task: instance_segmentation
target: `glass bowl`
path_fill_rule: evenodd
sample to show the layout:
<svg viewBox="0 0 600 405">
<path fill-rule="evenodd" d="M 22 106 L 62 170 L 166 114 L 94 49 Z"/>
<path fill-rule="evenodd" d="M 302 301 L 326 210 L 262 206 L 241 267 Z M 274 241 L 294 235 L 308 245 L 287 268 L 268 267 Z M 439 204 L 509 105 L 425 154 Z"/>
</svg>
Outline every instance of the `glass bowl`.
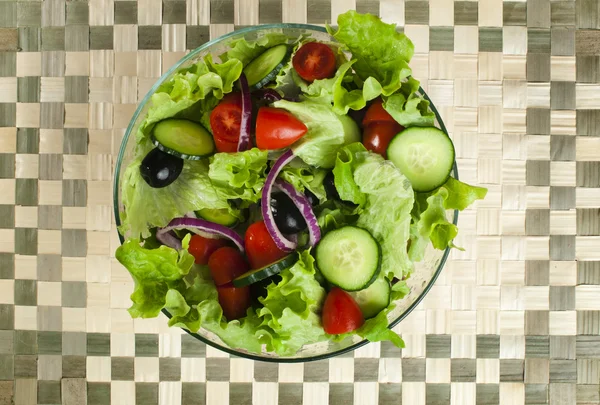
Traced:
<svg viewBox="0 0 600 405">
<path fill-rule="evenodd" d="M 335 41 L 323 27 L 303 24 L 271 24 L 244 28 L 227 34 L 206 43 L 188 54 L 167 71 L 153 86 L 136 109 L 123 138 L 115 168 L 114 187 L 114 212 L 117 226 L 121 225 L 120 214 L 123 210 L 120 188 L 120 174 L 134 157 L 135 135 L 149 108 L 151 95 L 165 82 L 171 79 L 178 70 L 190 66 L 210 52 L 215 56 L 225 52 L 232 41 L 244 37 L 249 40 L 258 38 L 270 32 L 280 32 L 292 37 L 308 34 L 318 40 Z M 231 348 L 212 332 L 202 329 L 196 333 L 187 332 L 204 343 L 230 354 L 254 360 L 276 362 L 302 362 L 320 360 L 336 356 L 356 349 L 368 343 L 357 336 L 338 342 L 320 342 L 304 346 L 293 357 L 281 357 L 274 353 L 265 351 L 259 354 L 251 353 L 244 350 Z M 449 248 L 444 251 L 436 250 L 429 246 L 425 256 L 425 260 L 415 265 L 415 270 L 407 281 L 411 292 L 404 298 L 396 302 L 396 308 L 388 314 L 390 328 L 400 323 L 422 300 L 434 284 L 442 269 L 449 254 Z M 436 126 L 447 132 L 439 114 L 432 102 L 431 106 L 436 118 Z M 453 218 L 453 223 L 456 224 L 458 219 L 458 211 L 448 212 Z M 458 179 L 456 163 L 452 175 Z M 424 91 L 420 90 L 424 97 L 430 101 Z M 124 242 L 123 235 L 119 234 L 120 242 Z M 167 317 L 172 317 L 167 311 L 163 310 Z"/>
</svg>

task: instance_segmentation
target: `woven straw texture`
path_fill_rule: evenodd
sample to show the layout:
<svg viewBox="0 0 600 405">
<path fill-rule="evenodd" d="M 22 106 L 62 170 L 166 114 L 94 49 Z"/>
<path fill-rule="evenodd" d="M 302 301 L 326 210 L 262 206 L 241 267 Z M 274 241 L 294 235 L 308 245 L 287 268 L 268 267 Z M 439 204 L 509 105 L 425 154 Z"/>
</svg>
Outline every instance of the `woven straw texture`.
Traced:
<svg viewBox="0 0 600 405">
<path fill-rule="evenodd" d="M 600 3 L 596 0 L 559 1 L 347 0 L 94 0 L 84 1 L 46 0 L 42 1 L 0 1 L 0 405 L 181 405 L 451 404 L 455 405 L 600 404 Z M 408 346 L 402 351 L 388 344 L 370 344 L 351 354 L 315 363 L 278 365 L 233 358 L 202 344 L 178 330 L 168 329 L 164 316 L 154 320 L 131 320 L 126 310 L 133 285 L 128 274 L 113 257 L 118 240 L 112 215 L 112 176 L 121 139 L 135 107 L 158 77 L 189 50 L 241 26 L 280 22 L 325 23 L 350 8 L 373 13 L 401 26 L 415 43 L 414 73 L 437 106 L 454 140 L 461 179 L 490 188 L 488 198 L 460 216 L 458 244 L 467 250 L 453 252 L 438 282 L 421 305 L 399 327 Z"/>
</svg>

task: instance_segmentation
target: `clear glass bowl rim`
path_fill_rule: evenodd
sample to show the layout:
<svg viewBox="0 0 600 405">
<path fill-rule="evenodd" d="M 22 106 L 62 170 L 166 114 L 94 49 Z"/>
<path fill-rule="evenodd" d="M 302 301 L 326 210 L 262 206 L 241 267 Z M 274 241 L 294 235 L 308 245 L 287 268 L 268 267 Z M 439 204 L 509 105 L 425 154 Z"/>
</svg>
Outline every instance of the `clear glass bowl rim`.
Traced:
<svg viewBox="0 0 600 405">
<path fill-rule="evenodd" d="M 118 229 L 121 224 L 118 199 L 119 193 L 119 181 L 121 168 L 127 145 L 134 128 L 136 122 L 144 107 L 161 84 L 183 65 L 188 61 L 196 58 L 198 54 L 215 44 L 232 37 L 269 29 L 299 29 L 318 31 L 326 33 L 328 31 L 324 27 L 310 24 L 282 23 L 280 24 L 265 24 L 246 27 L 230 32 L 203 44 L 182 58 L 162 75 L 151 88 L 139 104 L 131 119 L 121 143 L 115 166 L 113 189 L 114 214 L 120 243 L 124 243 L 124 239 Z M 263 357 L 256 354 L 240 352 L 227 346 L 220 345 L 198 334 L 182 329 L 187 333 L 206 344 L 231 355 L 258 361 L 277 363 L 301 363 L 321 360 L 330 358 L 353 351 L 369 343 L 367 339 L 342 349 L 310 357 L 295 358 L 277 357 Z M 432 277 L 416 300 L 397 318 L 389 323 L 388 328 L 392 328 L 398 324 L 416 308 L 434 285 L 442 270 L 449 256 L 450 248 L 446 248 L 438 266 Z M 424 90 L 420 86 L 419 91 L 430 103 L 431 108 L 441 129 L 447 134 L 447 130 L 435 106 Z M 452 173 L 454 178 L 458 179 L 458 169 L 455 161 L 453 165 Z M 456 225 L 458 221 L 458 210 L 455 209 L 452 222 Z M 171 316 L 164 308 L 162 311 L 170 320 Z"/>
</svg>

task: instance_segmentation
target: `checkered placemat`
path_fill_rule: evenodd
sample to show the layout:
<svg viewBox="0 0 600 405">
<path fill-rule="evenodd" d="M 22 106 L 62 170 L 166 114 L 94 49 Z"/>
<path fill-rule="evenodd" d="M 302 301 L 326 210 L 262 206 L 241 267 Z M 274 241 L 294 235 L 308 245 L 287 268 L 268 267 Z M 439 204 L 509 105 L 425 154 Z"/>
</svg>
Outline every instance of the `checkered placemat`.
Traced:
<svg viewBox="0 0 600 405">
<path fill-rule="evenodd" d="M 88 0 L 0 1 L 0 405 L 78 405 L 317 404 L 588 405 L 600 403 L 600 5 L 598 0 L 463 1 L 443 0 Z M 349 8 L 374 13 L 402 27 L 415 43 L 414 73 L 435 103 L 455 141 L 460 178 L 489 188 L 488 198 L 460 216 L 458 243 L 467 251 L 454 251 L 440 278 L 424 302 L 399 327 L 408 346 L 402 351 L 386 343 L 370 344 L 352 353 L 328 360 L 303 364 L 272 364 L 234 358 L 202 344 L 178 330 L 168 328 L 165 319 L 132 320 L 126 312 L 133 281 L 112 255 L 119 244 L 112 215 L 112 180 L 116 153 L 135 106 L 161 74 L 191 49 L 238 27 L 262 23 L 295 22 L 325 24 Z"/>
</svg>

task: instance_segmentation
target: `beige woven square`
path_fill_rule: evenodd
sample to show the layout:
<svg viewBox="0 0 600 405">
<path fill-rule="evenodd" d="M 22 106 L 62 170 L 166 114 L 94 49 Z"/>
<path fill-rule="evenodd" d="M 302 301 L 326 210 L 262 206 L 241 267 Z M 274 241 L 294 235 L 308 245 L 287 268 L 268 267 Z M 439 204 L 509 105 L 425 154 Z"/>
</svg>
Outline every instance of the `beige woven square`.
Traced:
<svg viewBox="0 0 600 405">
<path fill-rule="evenodd" d="M 18 77 L 35 76 L 41 76 L 41 52 L 18 52 L 17 55 L 17 69 L 16 69 Z"/>
<path fill-rule="evenodd" d="M 38 232 L 38 253 L 43 254 L 61 254 L 61 250 L 62 246 L 61 241 L 61 230 L 43 230 L 39 229 Z"/>
<path fill-rule="evenodd" d="M 61 306 L 62 290 L 60 282 L 50 282 L 38 281 L 37 286 L 37 295 L 38 305 L 43 306 Z"/>
<path fill-rule="evenodd" d="M 116 76 L 136 76 L 137 72 L 137 52 L 119 52 L 115 51 L 114 56 L 114 61 L 115 65 L 114 74 Z"/>
<path fill-rule="evenodd" d="M 16 103 L 16 123 L 17 127 L 40 128 L 40 103 Z"/>
<path fill-rule="evenodd" d="M 86 207 L 63 207 L 63 221 L 62 225 L 63 229 L 86 229 Z"/>
<path fill-rule="evenodd" d="M 88 52 L 66 52 L 65 61 L 65 76 L 88 76 L 90 73 L 90 56 Z"/>
<path fill-rule="evenodd" d="M 86 326 L 86 312 L 85 308 L 62 308 L 62 330 L 66 332 L 85 332 Z"/>
<path fill-rule="evenodd" d="M 29 154 L 17 154 L 15 160 L 15 178 L 33 178 L 37 179 L 39 175 L 39 155 Z"/>
<path fill-rule="evenodd" d="M 89 113 L 87 104 L 79 103 L 65 103 L 65 113 L 64 128 L 87 128 L 89 120 L 88 115 Z"/>
<path fill-rule="evenodd" d="M 15 206 L 15 228 L 37 228 L 38 224 L 38 207 Z"/>
</svg>

